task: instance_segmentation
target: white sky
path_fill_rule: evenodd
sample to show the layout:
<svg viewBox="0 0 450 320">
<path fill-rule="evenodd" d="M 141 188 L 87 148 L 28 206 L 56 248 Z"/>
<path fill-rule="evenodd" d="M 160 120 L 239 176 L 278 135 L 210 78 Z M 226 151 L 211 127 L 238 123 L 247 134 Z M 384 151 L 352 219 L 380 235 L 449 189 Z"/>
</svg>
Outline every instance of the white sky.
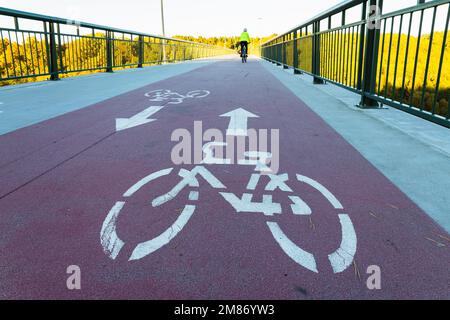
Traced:
<svg viewBox="0 0 450 320">
<path fill-rule="evenodd" d="M 165 5 L 166 35 L 221 36 L 232 36 L 239 35 L 244 27 L 248 28 L 251 36 L 267 36 L 274 33 L 282 33 L 303 22 L 323 11 L 341 2 L 341 0 L 164 0 Z M 30 12 L 54 16 L 147 33 L 154 34 L 161 34 L 160 0 L 128 0 L 124 1 L 110 0 L 0 0 L 0 6 Z M 385 0 L 385 12 L 414 5 L 418 0 Z M 352 12 L 348 15 L 353 16 L 355 20 L 359 18 L 360 12 Z M 349 17 L 348 21 L 353 19 Z"/>
<path fill-rule="evenodd" d="M 247 27 L 252 36 L 262 35 L 266 36 L 276 32 L 280 33 L 318 13 L 340 2 L 340 0 L 316 0 L 312 1 L 290 0 L 164 0 L 166 35 L 171 36 L 178 34 L 189 35 L 218 36 L 222 35 L 231 36 L 240 34 L 243 28 Z M 161 34 L 161 23 L 160 0 L 128 0 L 124 1 L 110 0 L 0 0 L 0 6 L 20 10 L 83 21 L 136 31 L 154 34 Z"/>
</svg>

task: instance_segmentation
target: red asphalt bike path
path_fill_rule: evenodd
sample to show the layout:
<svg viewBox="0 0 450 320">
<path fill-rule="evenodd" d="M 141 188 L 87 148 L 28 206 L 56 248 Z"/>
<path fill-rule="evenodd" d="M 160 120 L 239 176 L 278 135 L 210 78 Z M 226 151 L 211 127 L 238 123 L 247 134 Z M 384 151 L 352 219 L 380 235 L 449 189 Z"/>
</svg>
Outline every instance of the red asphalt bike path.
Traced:
<svg viewBox="0 0 450 320">
<path fill-rule="evenodd" d="M 355 149 L 272 75 L 255 59 L 244 65 L 237 59 L 212 64 L 0 137 L 0 297 L 7 299 L 77 299 L 81 298 L 168 299 L 245 299 L 450 298 L 449 249 L 430 240 L 449 235 L 365 159 Z M 253 192 L 246 188 L 255 168 L 251 166 L 229 165 L 202 165 L 227 188 L 215 189 L 198 175 L 199 187 L 185 187 L 174 199 L 159 207 L 152 207 L 152 200 L 172 189 L 182 179 L 177 175 L 181 168 L 192 170 L 196 165 L 175 166 L 171 160 L 171 151 L 177 143 L 171 141 L 172 132 L 180 127 L 193 133 L 194 121 L 202 121 L 203 129 L 217 128 L 225 133 L 231 119 L 219 116 L 240 107 L 260 117 L 247 119 L 249 129 L 280 129 L 280 175 L 288 173 L 291 193 L 264 190 L 270 178 L 262 176 Z M 197 207 L 183 229 L 166 245 L 139 260 L 127 261 L 138 244 L 159 236 L 177 220 L 186 204 Z M 340 246 L 342 234 L 339 216 L 345 213 L 351 220 L 357 239 L 356 252 L 349 266 L 339 273 L 333 271 L 329 257 Z M 232 193 L 241 198 L 244 193 L 252 193 L 254 202 L 261 202 L 264 195 L 273 195 L 273 201 L 281 204 L 282 214 L 267 216 L 262 213 L 237 212 L 219 192 Z M 126 202 L 116 221 L 116 233 L 125 244 L 113 260 L 102 247 L 100 234 L 105 220 L 116 202 Z M 318 273 L 311 271 L 288 256 L 271 233 L 267 222 L 275 222 L 293 243 L 314 256 Z M 164 88 L 184 95 L 193 90 L 209 90 L 211 95 L 203 98 L 186 99 L 180 105 L 148 101 L 145 92 Z M 129 118 L 152 106 L 164 105 L 163 109 L 151 116 L 155 121 L 116 133 L 116 118 Z M 296 174 L 312 178 L 328 189 L 342 203 L 343 209 L 336 210 L 313 186 L 298 181 Z M 134 184 L 150 174 L 173 167 L 171 174 L 148 183 L 126 200 L 123 195 Z M 381 268 L 381 290 L 368 290 L 366 268 L 375 264 Z M 66 268 L 77 264 L 81 269 L 81 290 L 68 290 Z M 309 205 L 312 215 L 294 215 L 288 196 L 297 195 Z M 188 200 L 191 191 L 199 191 L 199 201 Z"/>
</svg>

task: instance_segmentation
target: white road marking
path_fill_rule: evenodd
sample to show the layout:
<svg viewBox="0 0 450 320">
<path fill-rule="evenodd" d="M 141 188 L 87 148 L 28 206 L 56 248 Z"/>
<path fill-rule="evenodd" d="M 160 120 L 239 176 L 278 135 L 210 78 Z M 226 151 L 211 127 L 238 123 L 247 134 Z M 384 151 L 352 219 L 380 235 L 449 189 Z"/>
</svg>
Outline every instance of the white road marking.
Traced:
<svg viewBox="0 0 450 320">
<path fill-rule="evenodd" d="M 275 191 L 278 187 L 281 191 L 288 192 L 293 192 L 293 191 L 286 183 L 289 179 L 287 172 L 286 174 L 276 175 L 270 174 L 267 176 L 271 179 L 265 190 L 268 191 Z"/>
<path fill-rule="evenodd" d="M 260 174 L 252 174 L 249 182 L 247 186 L 247 189 L 250 190 L 255 190 L 261 176 Z"/>
<path fill-rule="evenodd" d="M 189 92 L 185 95 L 182 95 L 176 92 L 170 90 L 160 89 L 158 90 L 154 90 L 145 94 L 146 97 L 150 98 L 149 100 L 153 102 L 160 102 L 164 101 L 171 100 L 168 104 L 179 104 L 183 103 L 185 99 L 190 98 L 202 98 L 206 97 L 210 95 L 210 91 L 204 90 L 196 90 Z"/>
<path fill-rule="evenodd" d="M 125 202 L 117 202 L 114 206 L 110 211 L 103 223 L 101 231 L 100 236 L 101 243 L 104 251 L 110 258 L 114 260 L 117 256 L 124 245 L 124 242 L 117 236 L 116 229 L 116 225 L 118 216 L 121 210 L 125 204 Z"/>
<path fill-rule="evenodd" d="M 167 169 L 161 170 L 157 172 L 153 173 L 142 179 L 130 188 L 123 196 L 126 197 L 130 197 L 134 195 L 137 191 L 145 185 L 154 180 L 160 177 L 168 175 L 172 172 L 173 168 L 169 168 Z"/>
<path fill-rule="evenodd" d="M 170 104 L 180 104 L 184 101 L 185 97 L 181 95 L 176 92 L 172 92 L 171 90 L 158 89 L 160 90 L 154 90 L 145 94 L 146 97 L 151 98 L 149 101 L 156 102 L 162 102 L 168 100 L 174 100 L 168 103 Z"/>
<path fill-rule="evenodd" d="M 198 175 L 202 176 L 213 188 L 218 189 L 227 189 L 216 177 L 211 174 L 208 170 L 201 166 L 197 166 L 191 171 L 181 169 L 178 175 L 183 178 L 174 188 L 167 193 L 154 199 L 152 202 L 152 207 L 157 207 L 175 198 L 184 188 L 188 186 L 193 187 L 199 187 L 199 183 L 196 177 Z"/>
<path fill-rule="evenodd" d="M 135 115 L 130 118 L 120 118 L 116 119 L 116 132 L 122 131 L 128 129 L 135 127 L 155 121 L 157 120 L 155 119 L 147 119 L 150 117 L 154 114 L 161 110 L 164 106 L 152 106 L 141 112 Z"/>
<path fill-rule="evenodd" d="M 198 174 L 204 178 L 213 188 L 218 189 L 226 189 L 226 186 L 221 183 L 214 175 L 212 175 L 210 171 L 209 171 L 205 168 L 201 166 L 197 166 L 191 171 L 196 175 Z"/>
<path fill-rule="evenodd" d="M 274 238 L 278 243 L 284 252 L 292 259 L 297 263 L 302 266 L 313 272 L 318 273 L 316 262 L 314 256 L 310 253 L 304 250 L 299 247 L 288 238 L 283 232 L 277 223 L 273 222 L 266 222 Z"/>
<path fill-rule="evenodd" d="M 234 194 L 230 193 L 226 193 L 220 192 L 223 198 L 232 205 L 236 212 L 263 213 L 264 215 L 271 216 L 275 214 L 281 214 L 282 210 L 281 205 L 272 201 L 272 195 L 263 195 L 263 201 L 260 203 L 256 202 L 252 202 L 253 195 L 244 193 L 241 200 Z"/>
<path fill-rule="evenodd" d="M 342 239 L 340 247 L 333 253 L 328 256 L 330 262 L 333 269 L 334 273 L 339 273 L 344 271 L 350 266 L 353 261 L 357 246 L 357 239 L 354 227 L 350 218 L 347 214 L 340 214 L 339 217 L 342 230 Z"/>
<path fill-rule="evenodd" d="M 195 91 L 188 92 L 186 95 L 186 97 L 193 98 L 202 98 L 206 97 L 210 95 L 210 91 L 206 90 L 193 90 Z"/>
<path fill-rule="evenodd" d="M 310 215 L 312 214 L 312 210 L 311 209 L 300 197 L 296 196 L 289 196 L 289 197 L 293 203 L 291 206 L 291 207 L 293 214 L 298 215 Z"/>
<path fill-rule="evenodd" d="M 219 117 L 227 117 L 231 118 L 227 131 L 226 136 L 247 136 L 247 126 L 248 118 L 258 118 L 260 117 L 242 108 L 239 108 L 224 114 Z"/>
<path fill-rule="evenodd" d="M 152 206 L 157 207 L 162 205 L 175 198 L 184 188 L 188 186 L 193 187 L 199 187 L 199 183 L 196 178 L 196 174 L 191 171 L 185 170 L 186 169 L 181 169 L 178 175 L 184 179 L 182 180 L 167 193 L 156 198 L 152 202 Z"/>
<path fill-rule="evenodd" d="M 198 201 L 199 197 L 199 192 L 195 191 L 191 191 L 189 195 L 189 200 L 192 201 Z"/>
<path fill-rule="evenodd" d="M 332 193 L 320 183 L 310 178 L 300 175 L 297 174 L 297 179 L 301 182 L 303 182 L 309 185 L 319 191 L 332 205 L 335 209 L 343 209 L 342 205 Z"/>
<path fill-rule="evenodd" d="M 137 245 L 132 254 L 129 260 L 130 261 L 138 260 L 143 258 L 156 251 L 165 245 L 167 245 L 185 226 L 193 214 L 196 207 L 191 205 L 186 205 L 183 211 L 173 225 L 169 227 L 166 231 L 157 237 L 149 241 L 141 243 Z"/>
<path fill-rule="evenodd" d="M 214 148 L 217 147 L 226 147 L 228 144 L 224 142 L 209 142 L 211 143 L 206 143 L 203 147 L 203 152 L 205 155 L 204 160 L 200 163 L 205 164 L 230 165 L 232 160 L 228 159 L 220 158 L 216 158 L 214 154 Z"/>
<path fill-rule="evenodd" d="M 268 160 L 272 158 L 272 154 L 267 152 L 249 151 L 251 152 L 245 152 L 244 155 L 247 159 L 242 159 L 238 161 L 238 165 L 255 166 L 255 170 L 253 171 L 267 172 L 271 172 L 271 169 L 267 166 Z"/>
</svg>

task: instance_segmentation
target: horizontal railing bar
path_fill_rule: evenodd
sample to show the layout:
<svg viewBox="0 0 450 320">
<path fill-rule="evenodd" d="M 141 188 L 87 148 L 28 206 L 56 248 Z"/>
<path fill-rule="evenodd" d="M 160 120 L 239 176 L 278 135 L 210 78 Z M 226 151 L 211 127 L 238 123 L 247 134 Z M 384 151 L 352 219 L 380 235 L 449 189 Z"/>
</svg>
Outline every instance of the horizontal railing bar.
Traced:
<svg viewBox="0 0 450 320">
<path fill-rule="evenodd" d="M 366 23 L 366 21 L 359 21 L 351 24 L 349 24 L 342 26 L 337 27 L 330 29 L 324 30 L 317 33 L 315 34 L 321 35 L 319 34 L 324 34 L 336 31 L 347 29 L 354 27 L 358 27 Z"/>
<path fill-rule="evenodd" d="M 79 35 L 81 36 L 71 34 L 61 33 L 59 35 L 63 36 L 79 38 L 91 39 L 100 40 L 105 40 L 103 41 L 109 40 L 105 37 L 94 36 L 84 35 Z M 110 40 L 114 40 L 116 39 L 112 39 Z"/>
<path fill-rule="evenodd" d="M 91 68 L 87 68 L 74 70 L 70 70 L 60 71 L 60 74 L 68 74 L 78 72 L 85 72 L 94 71 L 103 70 L 107 67 L 106 66 L 102 66 L 102 67 Z"/>
<path fill-rule="evenodd" d="M 401 9 L 396 11 L 381 15 L 380 19 L 385 19 L 394 17 L 399 16 L 403 14 L 407 14 L 413 12 L 424 10 L 438 6 L 444 5 L 450 3 L 450 0 L 431 0 L 433 1 L 426 2 L 422 4 L 418 4 L 418 5 L 407 8 Z"/>
<path fill-rule="evenodd" d="M 322 13 L 293 28 L 277 37 L 271 39 L 263 44 L 264 45 L 269 42 L 276 40 L 282 37 L 295 31 L 308 26 L 316 22 L 324 19 L 346 10 L 356 6 L 368 0 L 346 0 L 342 2 Z"/>
<path fill-rule="evenodd" d="M 50 75 L 50 73 L 43 73 L 41 74 L 36 74 L 24 76 L 13 76 L 6 78 L 0 78 L 0 82 L 1 81 L 18 80 L 23 79 L 39 77 L 45 77 Z"/>
<path fill-rule="evenodd" d="M 395 108 L 409 113 L 419 117 L 439 124 L 448 128 L 450 128 L 450 121 L 439 115 L 431 113 L 425 110 L 421 110 L 413 106 L 409 105 L 402 104 L 394 100 L 389 99 L 373 94 L 366 93 L 367 96 L 380 102 L 381 103 L 388 105 Z"/>
<path fill-rule="evenodd" d="M 316 17 L 311 19 L 304 23 L 286 32 L 263 43 L 262 46 L 266 46 L 266 44 L 279 39 L 300 29 L 308 26 L 315 22 L 320 21 L 328 17 L 360 4 L 367 0 L 349 0 L 337 5 L 337 6 Z M 434 0 L 427 2 L 410 7 L 402 9 L 382 15 L 378 18 L 384 19 L 406 14 L 413 12 L 427 9 L 443 5 L 450 3 L 450 0 Z M 367 19 L 364 19 L 356 23 L 360 25 L 367 23 Z M 326 31 L 335 30 L 338 28 L 333 28 L 335 29 L 323 30 Z M 356 4 L 351 5 L 352 1 Z M 333 12 L 330 16 L 329 12 Z M 340 28 L 345 26 L 341 26 Z"/>
<path fill-rule="evenodd" d="M 42 34 L 44 35 L 49 33 L 47 31 L 47 33 L 43 31 L 39 31 L 31 30 L 24 29 L 22 30 L 7 28 L 0 27 L 0 32 L 4 31 L 5 32 L 9 32 L 7 31 L 14 32 L 18 32 L 35 33 Z"/>
</svg>

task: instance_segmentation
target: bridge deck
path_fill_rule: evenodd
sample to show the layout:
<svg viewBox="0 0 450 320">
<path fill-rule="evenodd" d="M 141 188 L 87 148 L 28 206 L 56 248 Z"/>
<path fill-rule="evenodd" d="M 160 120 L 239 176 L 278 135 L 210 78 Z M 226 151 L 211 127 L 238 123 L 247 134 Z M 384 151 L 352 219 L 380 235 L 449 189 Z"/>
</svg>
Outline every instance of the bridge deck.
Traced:
<svg viewBox="0 0 450 320">
<path fill-rule="evenodd" d="M 364 125 L 357 121 L 352 129 L 344 114 L 361 117 L 361 113 L 341 105 L 340 122 L 330 120 L 336 101 L 325 110 L 320 104 L 327 103 L 327 93 L 318 91 L 297 92 L 287 74 L 255 58 L 245 65 L 236 59 L 212 63 L 94 104 L 0 136 L 0 205 L 2 216 L 0 243 L 1 250 L 0 293 L 3 298 L 194 298 L 221 299 L 390 298 L 449 298 L 448 285 L 450 278 L 448 270 L 450 239 L 446 217 L 421 210 L 429 204 L 418 201 L 401 183 L 434 185 L 435 202 L 449 203 L 449 195 L 440 189 L 450 180 L 445 165 L 448 155 L 428 147 L 426 157 L 433 153 L 434 161 L 415 168 L 421 181 L 392 172 L 415 169 L 411 163 L 404 170 L 393 158 L 391 166 L 383 167 L 384 159 L 395 155 L 382 153 L 380 141 L 372 141 L 376 152 L 369 153 L 369 146 L 359 148 L 381 123 L 386 130 L 371 139 L 398 139 L 421 153 L 425 144 L 372 118 Z M 192 159 L 205 143 L 199 135 L 194 135 L 194 123 L 200 120 L 204 131 L 215 128 L 224 135 L 227 129 L 269 129 L 269 152 L 276 154 L 276 139 L 270 129 L 279 129 L 279 175 L 258 175 L 255 166 L 219 164 L 174 165 L 171 158 L 175 144 L 170 138 L 176 129 L 187 129 L 192 135 Z M 68 291 L 66 285 L 66 267 L 78 264 L 82 275 L 82 291 Z M 382 290 L 369 290 L 366 285 L 368 267 L 373 265 L 381 267 Z M 144 94 L 159 89 L 166 89 L 181 94 L 170 99 L 155 99 Z M 441 178 L 430 182 L 418 171 L 425 167 Z M 247 119 L 244 113 L 228 113 L 240 107 L 253 114 Z M 206 90 L 199 96 L 187 97 L 194 90 Z M 392 142 L 387 146 L 396 152 Z"/>
</svg>

